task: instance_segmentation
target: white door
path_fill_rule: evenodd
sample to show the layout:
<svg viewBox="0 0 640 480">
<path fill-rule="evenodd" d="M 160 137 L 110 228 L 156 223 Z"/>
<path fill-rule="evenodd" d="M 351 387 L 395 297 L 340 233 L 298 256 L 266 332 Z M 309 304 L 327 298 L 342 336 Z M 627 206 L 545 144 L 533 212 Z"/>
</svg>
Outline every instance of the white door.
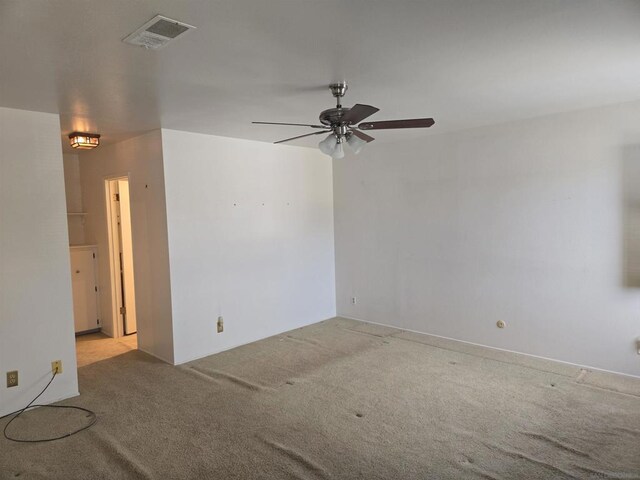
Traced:
<svg viewBox="0 0 640 480">
<path fill-rule="evenodd" d="M 72 287 L 74 311 L 74 316 L 75 332 L 79 333 L 99 328 L 98 306 L 95 259 L 95 250 L 91 249 L 71 249 L 70 253 L 71 263 Z"/>
<path fill-rule="evenodd" d="M 129 335 L 137 332 L 134 279 L 132 235 L 130 208 L 129 181 L 125 180 L 118 180 L 120 223 L 121 244 L 122 266 L 122 285 L 125 309 L 126 313 L 124 319 L 124 334 Z"/>
</svg>

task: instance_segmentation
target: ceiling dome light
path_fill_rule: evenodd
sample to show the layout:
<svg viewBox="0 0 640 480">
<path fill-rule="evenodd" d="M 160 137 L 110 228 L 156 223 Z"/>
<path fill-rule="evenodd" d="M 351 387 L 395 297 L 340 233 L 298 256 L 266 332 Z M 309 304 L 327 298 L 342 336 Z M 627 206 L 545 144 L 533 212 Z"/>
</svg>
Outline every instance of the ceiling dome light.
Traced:
<svg viewBox="0 0 640 480">
<path fill-rule="evenodd" d="M 83 133 L 79 132 L 74 132 L 69 135 L 70 143 L 71 147 L 78 149 L 93 149 L 99 145 L 100 134 Z"/>
<path fill-rule="evenodd" d="M 332 156 L 336 148 L 337 144 L 337 139 L 335 135 L 331 133 L 323 140 L 318 144 L 319 149 L 325 154 Z"/>
<path fill-rule="evenodd" d="M 348 137 L 347 142 L 351 149 L 353 150 L 354 154 L 358 154 L 363 148 L 367 143 L 366 141 L 360 138 L 354 134 L 353 133 Z"/>
</svg>

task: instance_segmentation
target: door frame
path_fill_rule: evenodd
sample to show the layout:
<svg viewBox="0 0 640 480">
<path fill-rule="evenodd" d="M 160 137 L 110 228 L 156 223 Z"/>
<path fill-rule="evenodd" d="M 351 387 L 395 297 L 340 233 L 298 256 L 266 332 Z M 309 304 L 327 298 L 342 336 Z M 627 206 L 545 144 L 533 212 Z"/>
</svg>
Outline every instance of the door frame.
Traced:
<svg viewBox="0 0 640 480">
<path fill-rule="evenodd" d="M 120 269 L 120 247 L 114 242 L 121 242 L 120 231 L 118 230 L 116 217 L 112 207 L 112 182 L 120 180 L 126 180 L 131 187 L 131 174 L 128 172 L 124 174 L 112 175 L 104 177 L 105 198 L 107 231 L 108 241 L 109 265 L 112 313 L 112 330 L 114 338 L 125 336 L 124 325 L 124 318 L 119 310 L 119 306 L 123 304 L 122 299 L 122 281 Z M 129 214 L 131 214 L 131 201 L 129 204 Z M 136 315 L 135 306 L 132 313 Z M 135 281 L 132 286 L 135 292 Z M 135 298 L 133 304 L 135 305 Z M 133 232 L 131 234 L 133 238 Z"/>
</svg>

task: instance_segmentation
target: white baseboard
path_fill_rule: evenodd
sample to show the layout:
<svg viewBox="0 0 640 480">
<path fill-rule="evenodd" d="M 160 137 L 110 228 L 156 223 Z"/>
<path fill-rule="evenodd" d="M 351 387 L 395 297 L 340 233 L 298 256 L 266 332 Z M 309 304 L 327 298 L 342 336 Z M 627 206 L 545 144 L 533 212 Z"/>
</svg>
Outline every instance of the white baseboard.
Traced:
<svg viewBox="0 0 640 480">
<path fill-rule="evenodd" d="M 348 316 L 344 315 L 336 315 L 339 317 L 375 325 L 398 329 L 399 330 L 425 335 L 459 343 L 507 353 L 524 356 L 541 360 L 548 361 L 571 366 L 581 369 L 585 369 L 593 371 L 597 371 L 605 373 L 623 376 L 635 379 L 640 379 L 640 376 L 619 372 L 604 369 L 587 365 L 583 365 L 547 357 L 540 356 L 533 354 L 500 348 L 444 336 L 440 335 L 403 328 L 395 325 L 385 324 Z"/>
</svg>

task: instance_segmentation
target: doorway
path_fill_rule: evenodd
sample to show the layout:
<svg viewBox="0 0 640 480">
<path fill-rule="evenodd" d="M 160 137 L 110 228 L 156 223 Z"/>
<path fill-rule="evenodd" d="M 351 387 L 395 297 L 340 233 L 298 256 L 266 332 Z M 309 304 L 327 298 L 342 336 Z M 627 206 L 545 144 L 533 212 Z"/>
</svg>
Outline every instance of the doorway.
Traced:
<svg viewBox="0 0 640 480">
<path fill-rule="evenodd" d="M 108 176 L 86 169 L 84 177 L 81 173 L 94 159 L 86 160 L 81 153 L 64 153 L 63 157 L 68 230 L 70 250 L 71 283 L 73 298 L 77 366 L 81 367 L 137 349 L 136 300 L 134 281 L 132 238 L 131 202 L 129 193 L 130 177 L 126 172 Z M 110 190 L 119 194 L 120 205 L 113 205 Z M 118 246 L 116 256 L 113 251 L 114 240 Z M 123 314 L 119 313 L 120 307 L 124 307 Z M 120 267 L 120 255 L 123 263 Z"/>
<path fill-rule="evenodd" d="M 128 175 L 106 179 L 105 184 L 110 264 L 113 319 L 114 319 L 114 336 L 119 337 L 136 334 L 137 330 L 134 276 L 134 257 L 132 236 L 129 179 Z"/>
</svg>

